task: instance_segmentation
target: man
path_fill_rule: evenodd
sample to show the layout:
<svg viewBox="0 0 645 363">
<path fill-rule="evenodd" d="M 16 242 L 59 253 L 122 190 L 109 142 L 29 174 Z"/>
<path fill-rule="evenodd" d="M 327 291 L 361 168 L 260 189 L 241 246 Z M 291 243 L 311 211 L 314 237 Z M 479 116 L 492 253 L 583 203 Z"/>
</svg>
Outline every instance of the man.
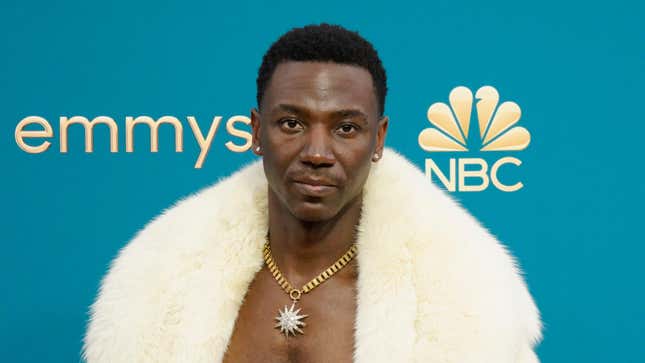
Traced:
<svg viewBox="0 0 645 363">
<path fill-rule="evenodd" d="M 322 24 L 292 30 L 280 38 L 265 55 L 258 76 L 258 108 L 252 111 L 253 151 L 263 159 L 178 204 L 149 224 L 120 253 L 104 279 L 88 326 L 83 354 L 88 362 L 386 362 L 537 363 L 533 348 L 540 337 L 540 322 L 537 310 L 511 256 L 475 219 L 426 179 L 424 175 L 401 156 L 383 147 L 389 121 L 383 114 L 387 86 L 385 72 L 373 46 L 357 34 L 336 26 Z"/>
</svg>

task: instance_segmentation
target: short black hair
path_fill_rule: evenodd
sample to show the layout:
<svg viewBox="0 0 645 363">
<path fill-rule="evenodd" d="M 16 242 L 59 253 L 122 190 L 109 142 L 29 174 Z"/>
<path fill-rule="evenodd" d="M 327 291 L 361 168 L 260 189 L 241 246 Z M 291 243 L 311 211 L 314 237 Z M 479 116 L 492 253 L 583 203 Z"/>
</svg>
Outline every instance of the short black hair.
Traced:
<svg viewBox="0 0 645 363">
<path fill-rule="evenodd" d="M 371 75 L 379 107 L 378 114 L 383 115 L 387 90 L 385 70 L 377 53 L 372 44 L 361 36 L 357 32 L 348 30 L 340 26 L 323 23 L 319 25 L 308 25 L 301 28 L 295 28 L 284 34 L 275 42 L 271 46 L 265 54 L 258 72 L 257 81 L 257 103 L 259 108 L 266 88 L 277 66 L 283 61 L 309 61 L 332 62 L 359 66 L 367 70 Z"/>
</svg>

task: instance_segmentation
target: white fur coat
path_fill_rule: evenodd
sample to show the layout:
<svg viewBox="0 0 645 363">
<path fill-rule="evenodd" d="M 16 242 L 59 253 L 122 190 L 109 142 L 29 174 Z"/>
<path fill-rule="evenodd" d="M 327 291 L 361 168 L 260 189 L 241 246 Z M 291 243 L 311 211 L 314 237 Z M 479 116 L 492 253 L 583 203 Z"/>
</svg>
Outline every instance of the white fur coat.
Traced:
<svg viewBox="0 0 645 363">
<path fill-rule="evenodd" d="M 505 248 L 467 212 L 442 191 L 430 183 L 423 173 L 394 151 L 386 149 L 382 159 L 374 165 L 365 186 L 364 204 L 358 234 L 358 282 L 354 361 L 358 363 L 403 362 L 457 363 L 537 363 L 533 348 L 541 338 L 541 325 L 538 311 L 521 276 L 518 266 Z M 267 186 L 261 163 L 257 161 L 218 183 L 178 203 L 154 220 L 120 251 L 102 282 L 98 296 L 91 309 L 91 315 L 84 341 L 83 356 L 89 363 L 180 362 L 193 363 L 222 362 L 237 314 L 248 286 L 263 264 L 262 248 L 267 228 Z"/>
</svg>

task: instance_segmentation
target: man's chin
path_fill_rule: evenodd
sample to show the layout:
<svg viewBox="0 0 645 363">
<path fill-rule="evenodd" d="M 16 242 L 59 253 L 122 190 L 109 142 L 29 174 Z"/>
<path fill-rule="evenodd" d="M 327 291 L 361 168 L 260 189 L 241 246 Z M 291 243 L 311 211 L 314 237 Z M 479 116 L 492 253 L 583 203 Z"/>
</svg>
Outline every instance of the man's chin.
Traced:
<svg viewBox="0 0 645 363">
<path fill-rule="evenodd" d="M 338 211 L 331 208 L 323 203 L 302 202 L 300 203 L 292 209 L 292 214 L 298 219 L 302 221 L 309 222 L 321 222 L 332 219 L 336 215 Z"/>
</svg>

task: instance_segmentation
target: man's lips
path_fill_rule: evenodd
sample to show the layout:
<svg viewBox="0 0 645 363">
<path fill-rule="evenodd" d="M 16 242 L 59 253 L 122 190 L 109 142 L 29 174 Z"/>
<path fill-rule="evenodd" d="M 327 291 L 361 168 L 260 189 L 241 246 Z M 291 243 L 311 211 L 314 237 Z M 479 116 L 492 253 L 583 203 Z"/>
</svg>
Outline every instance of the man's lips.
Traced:
<svg viewBox="0 0 645 363">
<path fill-rule="evenodd" d="M 336 187 L 333 183 L 324 179 L 314 178 L 297 178 L 293 180 L 294 187 L 301 193 L 308 196 L 321 197 L 325 196 L 335 191 Z"/>
</svg>

